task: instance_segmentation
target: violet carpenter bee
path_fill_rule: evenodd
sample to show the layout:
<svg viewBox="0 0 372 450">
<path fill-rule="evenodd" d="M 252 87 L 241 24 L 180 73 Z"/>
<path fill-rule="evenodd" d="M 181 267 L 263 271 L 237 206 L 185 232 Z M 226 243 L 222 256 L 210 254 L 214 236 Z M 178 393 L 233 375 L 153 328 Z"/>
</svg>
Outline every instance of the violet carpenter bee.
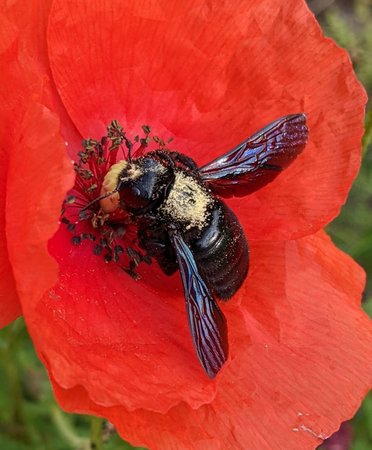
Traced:
<svg viewBox="0 0 372 450">
<path fill-rule="evenodd" d="M 94 203 L 99 202 L 100 208 L 106 215 L 123 210 L 136 225 L 138 244 L 148 255 L 156 260 L 165 274 L 170 275 L 179 270 L 181 275 L 190 330 L 195 350 L 202 366 L 209 377 L 214 378 L 228 358 L 228 344 L 226 320 L 215 300 L 227 300 L 235 294 L 247 276 L 249 263 L 247 240 L 238 219 L 234 213 L 219 197 L 245 196 L 259 189 L 276 178 L 302 151 L 307 141 L 308 133 L 305 114 L 292 114 L 276 120 L 222 156 L 201 167 L 186 155 L 161 148 L 136 157 L 131 156 L 131 143 L 123 136 L 129 150 L 129 157 L 110 166 L 102 183 L 101 195 L 88 204 L 83 210 L 87 209 Z"/>
</svg>

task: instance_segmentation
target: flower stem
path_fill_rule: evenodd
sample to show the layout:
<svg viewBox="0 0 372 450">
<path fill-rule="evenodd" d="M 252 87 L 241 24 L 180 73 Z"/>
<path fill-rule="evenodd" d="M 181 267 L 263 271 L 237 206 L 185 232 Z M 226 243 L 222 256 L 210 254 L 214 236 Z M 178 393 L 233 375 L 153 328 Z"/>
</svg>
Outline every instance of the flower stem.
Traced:
<svg viewBox="0 0 372 450">
<path fill-rule="evenodd" d="M 51 408 L 51 416 L 54 423 L 60 434 L 71 447 L 77 449 L 88 449 L 88 443 L 87 439 L 81 437 L 75 434 L 75 431 L 62 412 L 58 407 L 53 405 Z"/>
<path fill-rule="evenodd" d="M 12 324 L 7 327 L 4 331 L 1 349 L 1 362 L 4 367 L 9 389 L 9 396 L 10 400 L 9 409 L 9 426 L 8 430 L 10 434 L 14 433 L 23 439 L 28 439 L 27 426 L 23 406 L 22 384 L 21 382 L 19 369 L 17 365 L 17 353 L 15 352 L 15 348 L 18 342 L 20 335 L 25 327 L 21 320 L 17 320 Z"/>
<path fill-rule="evenodd" d="M 90 440 L 90 445 L 92 450 L 103 450 L 103 425 L 104 419 L 97 417 L 92 416 L 94 417 L 91 417 Z"/>
</svg>

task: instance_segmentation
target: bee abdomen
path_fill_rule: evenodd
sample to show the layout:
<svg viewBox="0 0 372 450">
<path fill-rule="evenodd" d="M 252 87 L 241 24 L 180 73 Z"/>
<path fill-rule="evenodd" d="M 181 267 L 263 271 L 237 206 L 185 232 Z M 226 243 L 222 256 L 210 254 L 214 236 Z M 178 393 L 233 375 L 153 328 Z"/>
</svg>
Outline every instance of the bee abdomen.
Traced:
<svg viewBox="0 0 372 450">
<path fill-rule="evenodd" d="M 248 269 L 248 246 L 244 233 L 238 220 L 235 215 L 224 203 L 217 201 L 216 206 L 212 213 L 212 219 L 210 223 L 203 232 L 202 236 L 195 244 L 195 250 L 194 255 L 199 269 L 208 286 L 216 296 L 221 299 L 228 299 L 239 289 L 247 275 Z"/>
</svg>

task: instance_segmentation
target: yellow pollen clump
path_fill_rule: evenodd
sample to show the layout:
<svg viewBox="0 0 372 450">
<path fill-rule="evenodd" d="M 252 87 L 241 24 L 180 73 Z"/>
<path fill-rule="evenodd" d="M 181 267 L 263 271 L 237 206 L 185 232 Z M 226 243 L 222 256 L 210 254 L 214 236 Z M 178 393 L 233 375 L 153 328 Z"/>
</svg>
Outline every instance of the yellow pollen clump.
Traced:
<svg viewBox="0 0 372 450">
<path fill-rule="evenodd" d="M 128 169 L 127 171 L 126 178 L 125 176 L 124 180 L 131 180 L 133 181 L 137 179 L 142 175 L 143 175 L 143 170 L 137 165 L 135 165 L 131 164 Z"/>
<path fill-rule="evenodd" d="M 122 160 L 117 163 L 111 166 L 111 167 L 105 176 L 103 181 L 101 190 L 100 195 L 104 195 L 116 189 L 119 180 L 119 176 L 122 171 L 128 166 L 128 162 L 126 160 Z M 119 207 L 120 203 L 120 196 L 118 192 L 116 192 L 111 195 L 99 201 L 101 207 L 105 213 L 111 213 L 115 211 Z"/>
<path fill-rule="evenodd" d="M 102 189 L 106 189 L 104 193 L 114 190 L 117 186 L 119 180 L 119 176 L 122 171 L 127 168 L 128 164 L 128 160 L 122 160 L 117 163 L 112 165 L 109 170 L 106 174 L 102 185 Z"/>
<path fill-rule="evenodd" d="M 193 227 L 195 227 L 202 229 L 208 216 L 208 209 L 214 199 L 208 194 L 207 190 L 196 181 L 193 177 L 182 172 L 175 172 L 175 181 L 167 199 L 160 209 L 166 214 L 166 215 L 175 220 L 184 224 L 187 230 Z"/>
</svg>

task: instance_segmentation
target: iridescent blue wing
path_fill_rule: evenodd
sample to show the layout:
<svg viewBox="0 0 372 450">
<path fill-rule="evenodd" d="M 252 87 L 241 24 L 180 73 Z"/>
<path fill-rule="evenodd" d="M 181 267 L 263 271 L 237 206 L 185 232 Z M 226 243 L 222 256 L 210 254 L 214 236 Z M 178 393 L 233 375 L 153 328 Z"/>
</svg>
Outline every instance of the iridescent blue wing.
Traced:
<svg viewBox="0 0 372 450">
<path fill-rule="evenodd" d="M 307 143 L 308 131 L 305 114 L 293 114 L 278 119 L 256 133 L 229 152 L 200 168 L 200 173 L 203 179 L 215 193 L 225 197 L 247 195 L 259 189 L 274 180 L 279 174 L 284 169 L 301 153 Z"/>
<path fill-rule="evenodd" d="M 201 364 L 209 377 L 214 378 L 221 368 L 227 359 L 228 354 L 227 326 L 225 317 L 215 301 L 206 285 L 200 275 L 194 258 L 192 252 L 179 234 L 174 233 L 170 236 L 176 252 L 183 285 L 189 324 L 194 347 Z"/>
</svg>

